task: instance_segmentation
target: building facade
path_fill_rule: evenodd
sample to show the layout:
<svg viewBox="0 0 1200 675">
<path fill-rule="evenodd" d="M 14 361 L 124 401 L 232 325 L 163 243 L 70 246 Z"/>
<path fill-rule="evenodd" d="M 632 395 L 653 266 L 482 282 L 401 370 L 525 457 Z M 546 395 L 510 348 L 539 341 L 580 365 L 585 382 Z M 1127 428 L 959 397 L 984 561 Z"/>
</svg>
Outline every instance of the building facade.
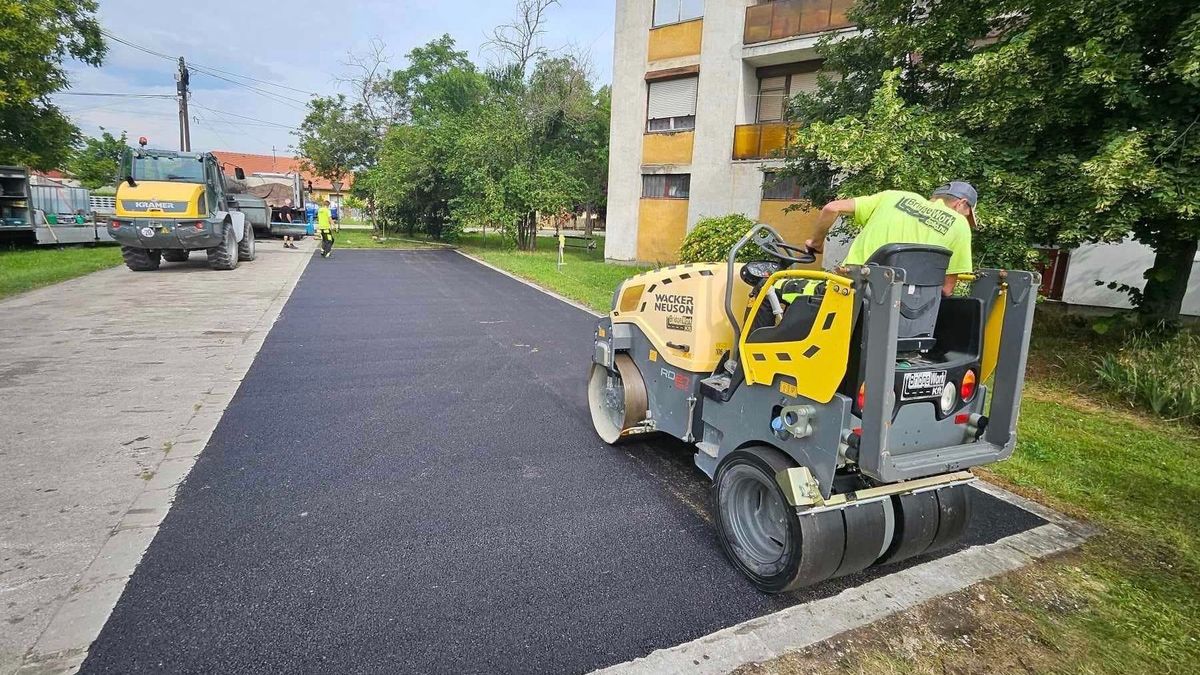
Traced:
<svg viewBox="0 0 1200 675">
<path fill-rule="evenodd" d="M 820 64 L 815 52 L 816 42 L 827 33 L 853 30 L 845 15 L 851 0 L 617 0 L 607 228 L 604 254 L 609 259 L 658 263 L 675 262 L 682 239 L 701 217 L 739 213 L 777 227 L 790 241 L 804 241 L 810 233 L 817 214 L 810 210 L 788 210 L 802 201 L 798 185 L 773 173 L 784 163 L 778 158 L 787 141 L 786 100 L 797 93 L 814 89 Z"/>
</svg>

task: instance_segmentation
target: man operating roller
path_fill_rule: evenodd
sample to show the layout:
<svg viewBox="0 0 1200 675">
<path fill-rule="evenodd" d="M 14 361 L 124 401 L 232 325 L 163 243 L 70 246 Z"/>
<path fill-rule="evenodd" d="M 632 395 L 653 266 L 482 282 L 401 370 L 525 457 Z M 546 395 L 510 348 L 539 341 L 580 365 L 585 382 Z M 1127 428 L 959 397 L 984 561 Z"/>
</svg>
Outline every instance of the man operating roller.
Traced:
<svg viewBox="0 0 1200 675">
<path fill-rule="evenodd" d="M 819 253 L 831 227 L 839 216 L 851 216 L 861 229 L 842 264 L 849 265 L 863 265 L 878 248 L 893 243 L 928 244 L 949 249 L 951 253 L 942 293 L 948 297 L 953 291 L 958 275 L 972 272 L 971 230 L 976 224 L 974 211 L 978 198 L 976 190 L 967 182 L 953 181 L 936 189 L 928 199 L 916 193 L 896 190 L 884 191 L 873 195 L 832 201 L 822 207 L 817 223 L 817 236 L 805 242 L 810 249 Z"/>
</svg>

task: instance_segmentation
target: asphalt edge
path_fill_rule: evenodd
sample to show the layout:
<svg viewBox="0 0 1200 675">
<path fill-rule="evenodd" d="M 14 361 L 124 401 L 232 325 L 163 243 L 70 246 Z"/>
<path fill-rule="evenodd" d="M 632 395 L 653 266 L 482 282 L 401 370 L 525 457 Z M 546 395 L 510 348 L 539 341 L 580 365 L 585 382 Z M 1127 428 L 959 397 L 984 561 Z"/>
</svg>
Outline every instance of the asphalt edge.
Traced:
<svg viewBox="0 0 1200 675">
<path fill-rule="evenodd" d="M 44 675 L 76 672 L 84 661 L 91 645 L 98 636 L 174 501 L 178 486 L 184 481 L 211 436 L 308 265 L 315 256 L 299 255 L 291 279 L 277 293 L 242 343 L 243 347 L 224 365 L 227 379 L 218 382 L 204 392 L 187 423 L 168 441 L 169 449 L 155 467 L 153 476 L 127 506 L 124 515 L 97 552 L 96 556 L 72 586 L 71 592 L 61 600 L 52 618 L 25 656 L 15 675 Z"/>
<path fill-rule="evenodd" d="M 596 317 L 602 317 L 604 315 L 580 303 L 555 292 L 524 278 L 520 277 L 487 262 L 475 256 L 464 252 L 460 249 L 452 249 L 459 254 L 481 265 L 530 287 L 540 292 L 563 302 Z"/>
<path fill-rule="evenodd" d="M 1094 526 L 1070 518 L 1042 504 L 980 479 L 973 484 L 977 489 L 1046 520 L 1045 525 L 881 577 L 829 598 L 798 605 L 744 622 L 672 648 L 658 650 L 645 657 L 594 671 L 608 675 L 636 675 L 664 673 L 725 673 L 752 662 L 768 660 L 874 622 L 915 605 L 953 593 L 974 584 L 1024 566 L 1046 556 L 1075 548 L 1100 530 Z M 596 317 L 604 315 L 533 282 L 458 250 L 458 254 Z M 851 622 L 830 621 L 830 617 L 849 613 L 857 617 Z"/>
</svg>

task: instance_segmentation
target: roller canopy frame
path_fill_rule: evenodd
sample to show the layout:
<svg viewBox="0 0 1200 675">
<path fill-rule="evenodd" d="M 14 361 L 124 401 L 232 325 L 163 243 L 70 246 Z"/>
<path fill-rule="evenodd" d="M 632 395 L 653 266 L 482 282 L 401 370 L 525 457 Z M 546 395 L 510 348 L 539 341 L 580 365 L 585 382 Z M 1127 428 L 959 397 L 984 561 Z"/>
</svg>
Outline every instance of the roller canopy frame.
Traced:
<svg viewBox="0 0 1200 675">
<path fill-rule="evenodd" d="M 990 421 L 979 441 L 896 456 L 888 450 L 892 416 L 896 404 L 894 389 L 899 307 L 905 282 L 905 270 L 868 264 L 850 271 L 862 298 L 864 374 L 863 379 L 867 392 L 862 418 L 858 463 L 862 472 L 875 480 L 889 483 L 954 471 L 1003 460 L 1012 455 L 1016 439 L 1016 429 L 1040 275 L 1035 272 L 987 269 L 977 271 L 970 295 L 984 303 L 984 317 L 989 316 L 995 302 L 1006 302 L 993 383 L 987 392 L 991 396 Z"/>
</svg>

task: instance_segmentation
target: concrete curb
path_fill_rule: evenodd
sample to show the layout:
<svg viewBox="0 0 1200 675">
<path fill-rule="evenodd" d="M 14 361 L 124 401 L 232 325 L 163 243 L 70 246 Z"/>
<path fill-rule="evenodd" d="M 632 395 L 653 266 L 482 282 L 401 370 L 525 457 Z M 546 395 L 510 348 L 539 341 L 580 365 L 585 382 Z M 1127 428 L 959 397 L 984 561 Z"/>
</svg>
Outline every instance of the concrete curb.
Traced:
<svg viewBox="0 0 1200 675">
<path fill-rule="evenodd" d="M 453 249 L 459 254 L 479 264 L 528 286 L 540 292 L 592 315 L 600 318 L 603 314 L 596 312 L 588 307 L 528 280 L 515 275 L 509 272 L 484 261 L 459 249 Z"/>
<path fill-rule="evenodd" d="M 81 666 L 92 643 L 99 634 L 172 504 L 178 487 L 184 481 L 218 423 L 308 264 L 314 258 L 310 251 L 298 256 L 289 281 L 277 293 L 252 329 L 246 332 L 242 346 L 224 366 L 225 377 L 205 391 L 187 422 L 167 443 L 169 447 L 153 470 L 153 475 L 128 505 L 117 526 L 112 530 L 95 557 L 77 580 L 25 657 L 23 664 L 16 672 L 20 675 L 73 673 Z"/>
</svg>

